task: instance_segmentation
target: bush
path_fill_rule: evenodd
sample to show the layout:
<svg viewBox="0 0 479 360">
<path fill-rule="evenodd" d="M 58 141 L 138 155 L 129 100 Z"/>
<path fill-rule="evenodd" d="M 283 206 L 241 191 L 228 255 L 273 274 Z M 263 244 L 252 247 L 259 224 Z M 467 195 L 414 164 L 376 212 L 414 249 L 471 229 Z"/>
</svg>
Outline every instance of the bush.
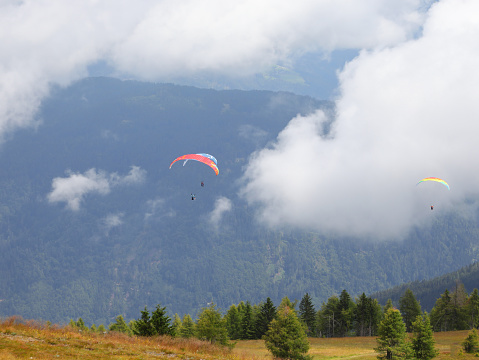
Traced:
<svg viewBox="0 0 479 360">
<path fill-rule="evenodd" d="M 474 330 L 470 331 L 466 339 L 462 343 L 464 351 L 467 353 L 475 353 L 478 349 L 479 345 L 479 341 L 478 336 L 476 329 L 472 329 Z"/>
</svg>

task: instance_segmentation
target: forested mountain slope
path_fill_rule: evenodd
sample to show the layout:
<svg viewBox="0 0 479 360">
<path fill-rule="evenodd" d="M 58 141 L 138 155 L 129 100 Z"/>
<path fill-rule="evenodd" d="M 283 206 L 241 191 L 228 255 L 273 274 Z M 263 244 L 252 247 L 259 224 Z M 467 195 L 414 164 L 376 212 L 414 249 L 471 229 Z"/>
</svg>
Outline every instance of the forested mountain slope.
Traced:
<svg viewBox="0 0 479 360">
<path fill-rule="evenodd" d="M 390 298 L 394 304 L 398 305 L 400 299 L 408 288 L 412 291 L 418 301 L 420 302 L 422 310 L 430 312 L 436 302 L 446 290 L 453 291 L 459 283 L 463 284 L 467 293 L 470 294 L 475 289 L 479 289 L 479 262 L 475 263 L 460 269 L 429 280 L 415 281 L 399 285 L 389 289 L 377 292 L 370 296 L 377 299 L 379 303 L 384 305 Z"/>
<path fill-rule="evenodd" d="M 254 210 L 237 194 L 244 166 L 253 152 L 268 145 L 296 114 L 309 114 L 319 107 L 334 112 L 332 103 L 293 94 L 263 91 L 216 91 L 164 84 L 156 84 L 101 78 L 88 78 L 64 89 L 56 89 L 40 109 L 37 129 L 16 132 L 0 147 L 0 316 L 14 315 L 65 323 L 80 316 L 88 323 L 111 323 L 119 313 L 127 319 L 137 318 L 145 305 L 152 309 L 159 302 L 172 313 L 196 315 L 197 311 L 213 300 L 222 310 L 239 301 L 261 302 L 269 296 L 277 305 L 284 296 L 298 300 L 308 291 L 317 305 L 345 289 L 352 295 L 377 291 L 406 282 L 431 278 L 470 264 L 477 259 L 478 225 L 476 216 L 466 219 L 456 216 L 438 217 L 430 228 L 415 231 L 406 240 L 398 242 L 373 242 L 355 239 L 341 239 L 296 229 L 267 229 L 258 223 Z M 212 153 L 218 160 L 220 173 L 217 177 L 210 168 L 194 161 L 168 168 L 173 159 L 184 153 Z M 196 193 L 197 199 L 191 202 L 190 193 Z"/>
</svg>

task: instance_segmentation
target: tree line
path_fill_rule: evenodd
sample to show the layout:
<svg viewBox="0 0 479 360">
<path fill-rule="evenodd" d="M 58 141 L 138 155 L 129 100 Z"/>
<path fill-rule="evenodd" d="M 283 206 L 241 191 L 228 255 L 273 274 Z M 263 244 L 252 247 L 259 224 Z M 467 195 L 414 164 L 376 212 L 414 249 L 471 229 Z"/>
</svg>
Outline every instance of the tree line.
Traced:
<svg viewBox="0 0 479 360">
<path fill-rule="evenodd" d="M 353 300 L 345 289 L 339 296 L 331 296 L 316 312 L 311 298 L 307 292 L 298 304 L 298 300 L 292 302 L 285 296 L 277 308 L 269 298 L 259 304 L 253 305 L 248 301 L 232 305 L 223 315 L 213 302 L 201 310 L 196 321 L 188 314 L 181 317 L 176 313 L 172 320 L 168 315 L 165 307 L 158 304 L 151 314 L 146 307 L 141 312 L 141 316 L 127 324 L 120 314 L 107 330 L 142 336 L 165 335 L 186 338 L 196 338 L 229 347 L 234 347 L 234 340 L 244 340 L 263 339 L 267 348 L 275 358 L 310 360 L 307 354 L 309 347 L 308 337 L 376 336 L 378 345 L 375 349 L 378 353 L 378 358 L 393 359 L 433 359 L 437 354 L 432 331 L 442 331 L 472 329 L 462 345 L 465 352 L 476 352 L 479 345 L 476 329 L 479 324 L 479 296 L 476 288 L 469 296 L 461 283 L 457 283 L 453 291 L 446 290 L 437 301 L 430 314 L 421 311 L 421 307 L 411 290 L 407 289 L 399 301 L 399 309 L 394 307 L 390 299 L 383 307 L 376 300 L 363 294 Z M 87 328 L 81 319 L 76 322 L 70 320 L 70 325 L 81 330 L 107 332 L 103 325 Z M 412 332 L 411 338 L 405 335 Z"/>
<path fill-rule="evenodd" d="M 418 316 L 425 314 L 411 289 L 407 289 L 395 305 L 389 299 L 383 307 L 377 300 L 364 293 L 353 299 L 345 289 L 338 295 L 333 295 L 316 310 L 309 292 L 305 294 L 300 301 L 290 302 L 286 296 L 282 302 L 287 301 L 296 312 L 300 321 L 304 325 L 307 336 L 312 337 L 377 336 L 380 322 L 384 319 L 387 310 L 396 306 L 400 312 L 408 333 L 412 332 L 412 324 Z M 177 314 L 170 318 L 165 307 L 159 305 L 150 313 L 146 307 L 141 311 L 140 318 L 127 323 L 121 315 L 116 318 L 115 322 L 109 325 L 108 330 L 143 336 L 167 334 L 187 338 L 203 334 L 202 325 L 208 318 L 208 323 L 215 322 L 224 329 L 224 337 L 233 340 L 246 340 L 261 339 L 267 331 L 271 322 L 277 315 L 277 308 L 269 297 L 263 302 L 252 305 L 249 301 L 232 304 L 223 315 L 213 302 L 200 311 L 196 322 L 188 313 L 181 317 Z M 446 289 L 437 300 L 429 315 L 433 331 L 467 330 L 479 327 L 479 294 L 476 288 L 468 295 L 462 283 L 457 282 L 455 288 L 450 291 Z M 87 329 L 80 317 L 79 322 L 70 321 L 70 325 Z M 100 325 L 100 329 L 104 331 L 104 326 Z M 96 325 L 91 326 L 96 330 Z"/>
</svg>

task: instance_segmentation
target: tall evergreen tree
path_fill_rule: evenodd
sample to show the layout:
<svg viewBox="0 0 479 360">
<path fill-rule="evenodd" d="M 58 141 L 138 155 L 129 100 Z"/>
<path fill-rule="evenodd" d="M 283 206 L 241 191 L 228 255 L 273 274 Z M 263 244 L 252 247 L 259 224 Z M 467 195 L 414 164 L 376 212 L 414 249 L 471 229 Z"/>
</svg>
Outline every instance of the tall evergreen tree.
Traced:
<svg viewBox="0 0 479 360">
<path fill-rule="evenodd" d="M 144 310 L 141 311 L 141 315 L 140 319 L 136 320 L 133 329 L 135 335 L 144 336 L 152 336 L 156 334 L 156 332 L 154 328 L 151 323 L 151 319 L 150 314 L 146 306 L 145 306 Z"/>
<path fill-rule="evenodd" d="M 479 295 L 478 290 L 479 289 L 475 288 L 469 297 L 467 303 L 467 311 L 469 322 L 469 327 L 470 329 L 479 327 Z"/>
<path fill-rule="evenodd" d="M 360 297 L 356 299 L 356 304 L 354 314 L 354 320 L 356 335 L 361 336 L 375 336 L 377 332 L 377 328 L 381 319 L 381 307 L 377 301 L 377 300 L 366 296 L 364 292 Z"/>
<path fill-rule="evenodd" d="M 354 312 L 355 305 L 347 291 L 343 290 L 341 293 L 339 298 L 337 322 L 338 322 L 338 335 L 342 337 L 346 336 L 352 328 L 352 324 Z"/>
<path fill-rule="evenodd" d="M 182 325 L 180 329 L 179 336 L 183 338 L 190 338 L 194 336 L 195 334 L 195 324 L 189 314 L 185 314 L 182 319 Z"/>
<path fill-rule="evenodd" d="M 421 315 L 422 311 L 419 303 L 416 299 L 411 289 L 408 288 L 400 299 L 399 302 L 399 309 L 401 313 L 406 326 L 406 331 L 411 333 L 412 329 L 412 323 L 416 320 L 417 316 Z"/>
<path fill-rule="evenodd" d="M 247 301 L 244 310 L 241 321 L 241 339 L 246 340 L 248 340 L 253 339 L 255 332 L 254 324 L 253 311 L 252 307 L 249 301 Z"/>
<path fill-rule="evenodd" d="M 319 323 L 320 331 L 324 336 L 329 337 L 337 337 L 339 332 L 338 314 L 340 313 L 339 306 L 339 300 L 337 296 L 334 295 L 328 299 L 327 303 L 323 303 L 321 308 L 320 315 Z"/>
<path fill-rule="evenodd" d="M 226 314 L 226 324 L 228 332 L 228 335 L 230 339 L 235 340 L 240 339 L 242 334 L 241 329 L 241 315 L 238 310 L 238 309 L 235 304 L 232 304 L 228 310 Z"/>
<path fill-rule="evenodd" d="M 450 294 L 447 288 L 438 300 L 437 298 L 435 305 L 431 311 L 430 316 L 432 326 L 435 331 L 448 331 L 453 329 L 452 324 L 451 318 L 452 308 L 452 302 Z"/>
<path fill-rule="evenodd" d="M 301 320 L 306 324 L 307 328 L 307 334 L 310 335 L 314 334 L 315 330 L 315 326 L 316 320 L 315 318 L 316 312 L 310 296 L 307 292 L 301 300 L 299 306 L 299 315 Z"/>
<path fill-rule="evenodd" d="M 256 325 L 255 327 L 256 333 L 255 335 L 257 339 L 261 339 L 266 333 L 272 320 L 276 317 L 276 308 L 270 298 L 268 297 L 265 302 L 260 306 L 260 310 L 256 319 Z"/>
<path fill-rule="evenodd" d="M 155 331 L 155 334 L 160 335 L 173 335 L 173 328 L 171 324 L 171 319 L 166 313 L 166 307 L 162 307 L 158 304 L 156 307 L 155 311 L 152 312 L 151 319 L 151 323 Z"/>
<path fill-rule="evenodd" d="M 177 313 L 174 314 L 172 328 L 174 336 L 179 336 L 177 337 L 181 336 L 179 335 L 181 331 L 182 323 L 181 319 Z"/>
<path fill-rule="evenodd" d="M 438 351 L 435 347 L 435 342 L 429 316 L 426 312 L 424 315 L 418 315 L 416 319 L 412 324 L 412 330 L 413 334 L 412 343 L 412 347 L 414 354 L 415 358 L 419 360 L 428 360 L 432 359 L 438 355 Z"/>
<path fill-rule="evenodd" d="M 378 359 L 408 359 L 411 355 L 411 349 L 406 340 L 407 335 L 406 332 L 406 328 L 399 310 L 392 308 L 390 308 L 386 313 L 384 318 L 379 325 L 377 342 L 378 347 L 374 349 L 379 353 Z"/>
<path fill-rule="evenodd" d="M 463 283 L 458 280 L 453 291 L 451 295 L 451 306 L 452 304 L 451 314 L 452 330 L 463 330 L 468 329 L 468 322 L 467 305 L 468 295 L 466 291 Z"/>
<path fill-rule="evenodd" d="M 223 345 L 228 345 L 228 333 L 226 325 L 226 320 L 224 319 L 214 303 L 211 303 L 210 307 L 203 308 L 200 312 L 196 327 L 197 337 L 201 339 L 204 339 L 213 343 L 217 343 Z"/>
<path fill-rule="evenodd" d="M 305 329 L 305 325 L 301 323 L 296 313 L 288 304 L 289 300 L 283 302 L 279 307 L 276 318 L 272 320 L 269 329 L 264 336 L 266 348 L 272 353 L 273 357 L 285 359 L 300 360 L 307 358 L 306 354 L 310 348 Z"/>
</svg>

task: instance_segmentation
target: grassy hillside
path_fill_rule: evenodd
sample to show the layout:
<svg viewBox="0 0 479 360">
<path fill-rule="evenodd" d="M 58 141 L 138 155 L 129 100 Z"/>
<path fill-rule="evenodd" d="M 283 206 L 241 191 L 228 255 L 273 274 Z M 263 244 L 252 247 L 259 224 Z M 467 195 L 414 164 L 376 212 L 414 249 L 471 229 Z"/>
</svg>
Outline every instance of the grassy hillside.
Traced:
<svg viewBox="0 0 479 360">
<path fill-rule="evenodd" d="M 0 322 L 0 359 L 8 359 L 157 359 L 171 359 L 202 360 L 224 359 L 228 360 L 273 359 L 267 351 L 263 341 L 239 341 L 232 351 L 197 340 L 189 340 L 166 337 L 153 337 L 149 338 L 131 337 L 116 333 L 98 334 L 85 332 L 81 333 L 70 328 L 37 323 L 32 321 L 26 323 L 10 318 Z M 369 337 L 310 339 L 311 348 L 309 354 L 313 356 L 313 360 L 332 359 L 376 359 L 376 354 L 373 349 L 377 344 L 375 338 Z M 436 346 L 439 352 L 438 360 L 447 359 L 471 359 L 476 357 L 471 354 L 462 354 L 461 343 L 467 335 L 467 331 L 435 333 Z"/>
</svg>

